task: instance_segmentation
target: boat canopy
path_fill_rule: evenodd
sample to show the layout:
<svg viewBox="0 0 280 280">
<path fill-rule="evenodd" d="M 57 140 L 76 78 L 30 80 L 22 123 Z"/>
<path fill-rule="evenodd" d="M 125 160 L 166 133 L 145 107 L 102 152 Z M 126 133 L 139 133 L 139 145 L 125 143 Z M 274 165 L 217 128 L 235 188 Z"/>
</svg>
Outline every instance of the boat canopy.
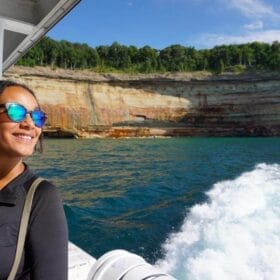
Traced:
<svg viewBox="0 0 280 280">
<path fill-rule="evenodd" d="M 82 0 L 4 0 L 0 0 L 0 78 L 2 78 L 2 73 L 15 63 L 22 56 L 43 36 L 59 21 L 77 4 Z"/>
</svg>

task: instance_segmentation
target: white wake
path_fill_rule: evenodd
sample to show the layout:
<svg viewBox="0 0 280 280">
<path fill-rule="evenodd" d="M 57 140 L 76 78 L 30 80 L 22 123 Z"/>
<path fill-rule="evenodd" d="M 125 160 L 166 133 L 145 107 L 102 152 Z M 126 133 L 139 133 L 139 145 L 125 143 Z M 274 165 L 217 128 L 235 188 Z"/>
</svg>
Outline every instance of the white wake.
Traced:
<svg viewBox="0 0 280 280">
<path fill-rule="evenodd" d="M 207 203 L 196 205 L 192 207 L 181 228 L 180 232 L 171 235 L 163 246 L 166 253 L 164 259 L 158 261 L 156 266 L 181 280 L 266 280 L 280 280 L 280 165 L 258 164 L 253 171 L 241 174 L 236 180 L 217 182 L 207 194 L 209 198 Z"/>
</svg>

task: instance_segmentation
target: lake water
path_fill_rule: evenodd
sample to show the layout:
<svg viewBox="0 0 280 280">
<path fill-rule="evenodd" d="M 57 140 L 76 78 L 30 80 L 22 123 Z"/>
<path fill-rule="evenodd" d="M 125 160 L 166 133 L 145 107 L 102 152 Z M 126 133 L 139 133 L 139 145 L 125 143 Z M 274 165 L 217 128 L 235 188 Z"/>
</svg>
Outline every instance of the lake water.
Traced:
<svg viewBox="0 0 280 280">
<path fill-rule="evenodd" d="M 70 231 L 70 240 L 97 258 L 109 250 L 122 248 L 143 256 L 147 261 L 156 264 L 179 279 L 247 279 L 278 279 L 280 272 L 279 266 L 280 252 L 280 138 L 176 138 L 150 139 L 101 139 L 91 140 L 51 139 L 45 140 L 45 151 L 43 155 L 36 154 L 26 162 L 40 175 L 53 181 L 58 187 L 63 198 Z"/>
</svg>

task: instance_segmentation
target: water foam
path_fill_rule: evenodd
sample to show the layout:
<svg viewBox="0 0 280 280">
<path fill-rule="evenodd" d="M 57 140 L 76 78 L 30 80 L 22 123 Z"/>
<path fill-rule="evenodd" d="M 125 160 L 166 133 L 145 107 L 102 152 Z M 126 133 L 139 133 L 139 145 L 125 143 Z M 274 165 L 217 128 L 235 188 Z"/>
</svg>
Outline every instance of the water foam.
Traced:
<svg viewBox="0 0 280 280">
<path fill-rule="evenodd" d="M 266 279 L 273 280 L 280 279 L 280 179 L 280 164 L 258 164 L 253 171 L 244 173 L 235 180 L 218 182 L 207 194 L 209 198 L 208 202 L 192 207 L 181 228 L 180 232 L 171 235 L 162 247 L 166 253 L 164 259 L 158 261 L 156 265 L 161 269 L 175 276 L 180 280 L 215 280 L 219 279 L 226 280 L 262 280 Z"/>
</svg>

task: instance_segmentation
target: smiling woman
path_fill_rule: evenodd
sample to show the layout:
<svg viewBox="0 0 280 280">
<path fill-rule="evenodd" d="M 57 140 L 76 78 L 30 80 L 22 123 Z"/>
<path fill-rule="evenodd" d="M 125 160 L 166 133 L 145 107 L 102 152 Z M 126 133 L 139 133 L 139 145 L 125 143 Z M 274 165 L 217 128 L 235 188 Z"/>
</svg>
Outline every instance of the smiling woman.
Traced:
<svg viewBox="0 0 280 280">
<path fill-rule="evenodd" d="M 11 87 L 12 83 L 5 83 L 11 86 L 5 87 L 0 96 L 0 146 L 1 158 L 5 155 L 10 159 L 11 156 L 15 155 L 22 157 L 31 155 L 36 144 L 41 134 L 41 127 L 36 126 L 37 121 L 34 121 L 34 112 L 27 114 L 28 110 L 38 109 L 38 104 L 36 98 L 30 91 L 16 84 Z M 44 113 L 42 111 L 42 117 L 44 117 Z"/>
<path fill-rule="evenodd" d="M 0 279 L 3 280 L 8 278 L 14 261 L 23 206 L 30 186 L 38 178 L 23 161 L 25 157 L 31 156 L 38 143 L 41 151 L 41 138 L 42 128 L 46 119 L 46 114 L 41 110 L 33 91 L 24 85 L 8 81 L 0 81 L 0 264 Z M 15 279 L 57 279 L 62 280 L 67 278 L 67 251 L 68 237 L 66 221 L 60 197 L 54 185 L 44 179 L 39 186 L 34 196 L 23 253 Z"/>
</svg>

